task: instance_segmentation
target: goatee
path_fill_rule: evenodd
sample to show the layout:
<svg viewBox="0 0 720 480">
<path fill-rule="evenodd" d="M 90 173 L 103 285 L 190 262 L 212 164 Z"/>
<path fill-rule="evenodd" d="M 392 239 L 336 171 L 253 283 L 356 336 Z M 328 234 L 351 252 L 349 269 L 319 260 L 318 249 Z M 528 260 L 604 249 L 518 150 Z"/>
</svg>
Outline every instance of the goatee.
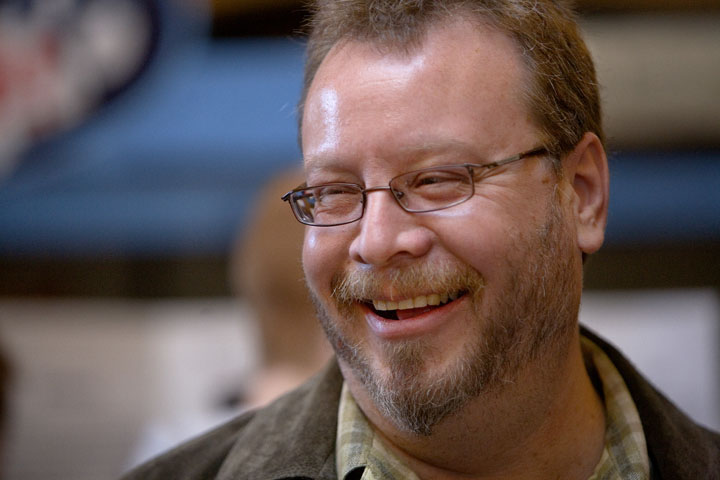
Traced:
<svg viewBox="0 0 720 480">
<path fill-rule="evenodd" d="M 347 364 L 366 389 L 378 411 L 402 430 L 423 436 L 431 435 L 434 427 L 444 419 L 462 409 L 469 401 L 512 382 L 527 364 L 549 356 L 554 352 L 567 349 L 576 325 L 580 290 L 574 275 L 576 259 L 573 252 L 568 230 L 559 207 L 553 202 L 548 220 L 540 229 L 514 241 L 517 261 L 506 260 L 509 280 L 503 295 L 486 298 L 483 278 L 478 271 L 460 261 L 448 261 L 442 265 L 422 263 L 395 270 L 354 269 L 340 273 L 332 281 L 332 299 L 338 315 L 335 319 L 315 294 L 311 292 L 322 325 L 339 359 Z M 389 290 L 397 298 L 411 297 L 418 292 L 461 292 L 468 296 L 472 312 L 467 339 L 460 354 L 446 361 L 442 372 L 428 368 L 428 359 L 442 357 L 430 341 L 419 339 L 383 343 L 381 359 L 376 358 L 361 339 L 353 337 L 353 322 L 364 321 L 358 314 L 358 303 L 380 297 Z M 383 374 L 373 364 L 373 360 L 384 362 Z"/>
</svg>

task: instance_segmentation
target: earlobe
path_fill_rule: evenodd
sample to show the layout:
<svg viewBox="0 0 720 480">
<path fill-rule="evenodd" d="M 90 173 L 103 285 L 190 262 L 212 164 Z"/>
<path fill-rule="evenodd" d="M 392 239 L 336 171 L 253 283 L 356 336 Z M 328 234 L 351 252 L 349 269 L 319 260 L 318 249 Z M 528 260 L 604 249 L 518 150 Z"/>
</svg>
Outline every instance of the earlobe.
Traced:
<svg viewBox="0 0 720 480">
<path fill-rule="evenodd" d="M 564 160 L 564 174 L 573 191 L 575 197 L 574 208 L 578 246 L 582 252 L 589 254 L 598 250 L 604 241 L 604 234 L 607 218 L 609 191 L 609 174 L 606 154 L 601 141 L 595 134 L 588 132 L 582 138 L 575 148 Z"/>
</svg>

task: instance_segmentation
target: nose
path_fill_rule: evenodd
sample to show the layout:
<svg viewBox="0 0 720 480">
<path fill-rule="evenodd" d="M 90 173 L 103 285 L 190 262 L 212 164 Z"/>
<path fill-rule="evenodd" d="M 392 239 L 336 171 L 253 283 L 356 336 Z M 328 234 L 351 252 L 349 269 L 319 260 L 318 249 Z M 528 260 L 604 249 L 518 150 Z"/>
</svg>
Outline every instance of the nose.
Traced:
<svg viewBox="0 0 720 480">
<path fill-rule="evenodd" d="M 376 266 L 385 266 L 398 259 L 421 257 L 429 251 L 432 245 L 433 232 L 419 222 L 418 214 L 412 214 L 403 210 L 397 203 L 389 190 L 384 189 L 369 189 L 366 195 L 365 213 L 359 222 L 359 231 L 350 245 L 350 258 L 359 263 Z"/>
</svg>

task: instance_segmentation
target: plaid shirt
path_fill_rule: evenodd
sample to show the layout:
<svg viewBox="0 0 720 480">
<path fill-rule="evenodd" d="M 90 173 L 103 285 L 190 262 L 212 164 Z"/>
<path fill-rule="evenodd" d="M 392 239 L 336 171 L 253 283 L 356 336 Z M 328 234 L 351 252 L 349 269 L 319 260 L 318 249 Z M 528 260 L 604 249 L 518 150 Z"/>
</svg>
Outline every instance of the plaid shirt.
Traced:
<svg viewBox="0 0 720 480">
<path fill-rule="evenodd" d="M 648 480 L 650 476 L 650 466 L 644 434 L 637 410 L 623 379 L 604 352 L 584 336 L 581 342 L 589 371 L 599 379 L 604 397 L 606 421 L 605 444 L 601 458 L 589 480 Z M 339 409 L 337 437 L 337 470 L 339 480 L 418 480 L 417 475 L 391 453 L 372 429 L 347 388 L 343 385 Z"/>
</svg>

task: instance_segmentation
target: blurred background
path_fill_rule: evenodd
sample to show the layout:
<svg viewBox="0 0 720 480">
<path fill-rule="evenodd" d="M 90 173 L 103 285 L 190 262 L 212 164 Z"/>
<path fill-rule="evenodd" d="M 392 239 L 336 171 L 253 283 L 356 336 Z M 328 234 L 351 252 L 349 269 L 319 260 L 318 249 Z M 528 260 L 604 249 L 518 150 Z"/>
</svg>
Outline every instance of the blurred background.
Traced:
<svg viewBox="0 0 720 480">
<path fill-rule="evenodd" d="M 114 478 L 132 465 L 251 406 L 261 404 L 314 371 L 328 356 L 306 300 L 298 254 L 302 230 L 278 197 L 300 182 L 295 110 L 302 79 L 304 4 L 294 0 L 0 0 L 0 387 L 1 477 L 10 480 Z M 700 422 L 720 429 L 720 4 L 715 0 L 585 0 L 577 2 L 587 40 L 597 62 L 609 139 L 611 171 L 611 205 L 606 247 L 588 261 L 581 320 L 612 339 L 658 386 Z"/>
</svg>

